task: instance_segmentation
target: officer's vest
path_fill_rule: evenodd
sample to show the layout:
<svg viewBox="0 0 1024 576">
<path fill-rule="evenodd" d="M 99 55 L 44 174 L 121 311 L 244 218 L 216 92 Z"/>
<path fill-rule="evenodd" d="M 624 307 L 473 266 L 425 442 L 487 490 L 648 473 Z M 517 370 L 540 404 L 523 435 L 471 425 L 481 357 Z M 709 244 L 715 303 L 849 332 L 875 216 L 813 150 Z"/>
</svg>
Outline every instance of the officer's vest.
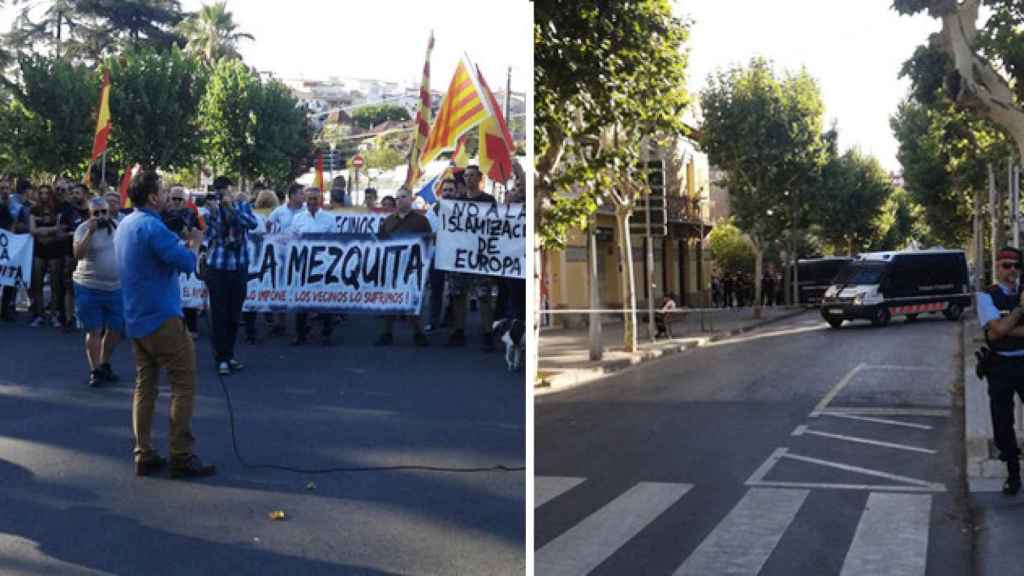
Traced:
<svg viewBox="0 0 1024 576">
<path fill-rule="evenodd" d="M 1019 304 L 1019 295 L 1006 295 L 998 285 L 993 285 L 987 292 L 991 297 L 996 308 L 1001 311 L 1010 312 Z M 986 340 L 989 347 L 993 350 L 999 352 L 1008 352 L 1024 350 L 1024 338 L 1015 336 L 1006 336 L 997 340 L 989 340 L 986 332 Z"/>
</svg>

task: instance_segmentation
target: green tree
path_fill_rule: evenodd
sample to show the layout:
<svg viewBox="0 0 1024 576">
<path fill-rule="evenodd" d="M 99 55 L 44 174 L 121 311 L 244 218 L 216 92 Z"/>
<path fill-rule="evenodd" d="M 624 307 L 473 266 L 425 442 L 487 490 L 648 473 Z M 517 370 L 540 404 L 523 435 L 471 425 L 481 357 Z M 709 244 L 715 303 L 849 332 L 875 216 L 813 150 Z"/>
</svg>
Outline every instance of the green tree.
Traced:
<svg viewBox="0 0 1024 576">
<path fill-rule="evenodd" d="M 162 52 L 145 48 L 126 50 L 118 58 L 109 60 L 112 87 L 110 105 L 113 128 L 111 138 L 112 157 L 118 165 L 133 165 L 137 163 L 148 169 L 160 168 L 174 170 L 190 166 L 198 160 L 201 142 L 198 114 L 206 83 L 205 74 L 194 59 L 187 56 L 176 48 Z"/>
<path fill-rule="evenodd" d="M 814 204 L 814 219 L 818 227 L 817 233 L 831 246 L 833 253 L 845 253 L 851 256 L 869 247 L 878 235 L 883 206 L 892 193 L 892 187 L 888 176 L 877 160 L 853 149 L 840 156 L 832 159 L 822 169 L 821 194 Z"/>
<path fill-rule="evenodd" d="M 795 259 L 799 240 L 798 229 L 807 230 L 813 201 L 808 201 L 817 187 L 829 144 L 822 136 L 824 106 L 817 83 L 806 71 L 777 77 L 769 60 L 754 57 L 746 68 L 738 66 L 712 75 L 701 97 L 705 117 L 702 144 L 711 162 L 725 170 L 724 184 L 728 191 L 736 225 L 750 236 L 756 254 L 755 275 L 761 277 L 764 251 L 771 243 L 788 240 L 790 259 Z M 755 301 L 760 302 L 759 283 Z"/>
<path fill-rule="evenodd" d="M 254 109 L 256 122 L 254 141 L 255 153 L 251 175 L 262 179 L 278 189 L 283 189 L 307 170 L 307 162 L 313 150 L 312 132 L 307 122 L 305 113 L 287 87 L 278 80 L 260 83 Z"/>
<path fill-rule="evenodd" d="M 166 50 L 181 40 L 173 29 L 184 17 L 178 0 L 47 0 L 45 9 L 37 16 L 32 16 L 37 4 L 26 2 L 10 31 L 4 35 L 4 45 L 14 53 L 23 55 L 38 51 L 58 55 L 91 65 L 128 47 L 149 47 Z"/>
<path fill-rule="evenodd" d="M 743 237 L 743 233 L 730 220 L 717 225 L 708 236 L 708 247 L 718 270 L 724 273 L 754 273 L 755 255 L 749 241 Z"/>
<path fill-rule="evenodd" d="M 20 57 L 19 64 L 21 82 L 16 95 L 10 105 L 8 121 L 13 123 L 14 132 L 11 136 L 13 144 L 28 163 L 24 168 L 27 172 L 57 175 L 67 173 L 82 174 L 90 158 L 96 119 L 96 103 L 99 95 L 100 77 L 95 71 L 81 65 L 72 64 L 60 58 L 35 55 Z"/>
<path fill-rule="evenodd" d="M 187 41 L 186 50 L 202 59 L 211 66 L 223 58 L 242 59 L 238 49 L 239 42 L 244 39 L 251 40 L 256 39 L 251 34 L 240 32 L 231 12 L 227 10 L 226 1 L 220 1 L 208 5 L 204 4 L 198 12 L 190 15 L 180 23 L 178 29 Z"/>
<path fill-rule="evenodd" d="M 637 198 L 648 190 L 641 174 L 646 151 L 654 138 L 670 139 L 687 133 L 681 115 L 690 100 L 685 89 L 686 53 L 680 49 L 688 36 L 688 23 L 673 16 L 668 0 L 642 0 L 627 3 L 556 0 L 536 4 L 534 21 L 535 125 L 535 207 L 538 247 L 562 247 L 570 230 L 583 228 L 600 203 L 614 204 L 619 232 L 624 305 L 635 310 L 635 290 L 628 222 Z M 625 315 L 625 346 L 628 351 L 636 350 L 635 313 Z"/>
<path fill-rule="evenodd" d="M 241 62 L 236 60 L 222 60 L 214 68 L 200 106 L 200 123 L 203 129 L 203 147 L 207 162 L 220 174 L 232 174 L 243 179 L 253 172 L 257 154 L 255 133 L 257 126 L 256 108 L 260 95 L 260 78 Z"/>
<path fill-rule="evenodd" d="M 359 107 L 350 114 L 354 125 L 365 130 L 368 130 L 386 121 L 407 121 L 411 119 L 410 115 L 404 107 L 398 105 L 385 103 Z"/>
</svg>

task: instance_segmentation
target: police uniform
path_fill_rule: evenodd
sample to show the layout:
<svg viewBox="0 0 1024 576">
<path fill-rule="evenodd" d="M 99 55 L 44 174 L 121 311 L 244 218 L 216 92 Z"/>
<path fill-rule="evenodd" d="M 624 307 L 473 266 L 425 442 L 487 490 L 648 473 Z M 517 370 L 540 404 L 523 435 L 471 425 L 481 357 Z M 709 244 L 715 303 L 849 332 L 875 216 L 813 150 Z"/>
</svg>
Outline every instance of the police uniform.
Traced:
<svg viewBox="0 0 1024 576">
<path fill-rule="evenodd" d="M 991 414 L 995 445 L 1000 453 L 1000 459 L 1007 463 L 1009 479 L 1003 490 L 1007 493 L 1015 493 L 1019 486 L 1019 451 L 1014 430 L 1014 393 L 1024 399 L 1024 337 L 1009 335 L 992 341 L 986 332 L 986 342 L 994 354 L 987 375 Z M 978 317 L 983 328 L 990 322 L 1006 315 L 1019 305 L 1019 286 L 1009 288 L 1000 284 L 995 284 L 984 292 L 978 293 Z M 1010 485 L 1015 478 L 1017 485 L 1016 489 Z"/>
</svg>

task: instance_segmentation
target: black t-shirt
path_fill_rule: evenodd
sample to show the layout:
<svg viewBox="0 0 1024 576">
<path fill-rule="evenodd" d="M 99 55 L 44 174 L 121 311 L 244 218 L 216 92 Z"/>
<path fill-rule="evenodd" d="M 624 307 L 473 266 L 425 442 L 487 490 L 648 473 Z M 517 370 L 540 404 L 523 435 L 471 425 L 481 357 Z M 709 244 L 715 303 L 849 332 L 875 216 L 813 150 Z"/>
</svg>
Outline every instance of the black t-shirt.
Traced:
<svg viewBox="0 0 1024 576">
<path fill-rule="evenodd" d="M 73 256 L 73 236 L 75 231 L 81 223 L 85 222 L 90 216 L 89 211 L 78 208 L 68 203 L 64 203 L 59 207 L 58 224 L 62 229 L 62 233 L 66 235 L 58 243 L 60 255 L 67 256 Z"/>
<path fill-rule="evenodd" d="M 10 206 L 7 204 L 0 204 L 0 229 L 9 231 L 13 230 L 14 218 L 11 214 Z"/>
</svg>

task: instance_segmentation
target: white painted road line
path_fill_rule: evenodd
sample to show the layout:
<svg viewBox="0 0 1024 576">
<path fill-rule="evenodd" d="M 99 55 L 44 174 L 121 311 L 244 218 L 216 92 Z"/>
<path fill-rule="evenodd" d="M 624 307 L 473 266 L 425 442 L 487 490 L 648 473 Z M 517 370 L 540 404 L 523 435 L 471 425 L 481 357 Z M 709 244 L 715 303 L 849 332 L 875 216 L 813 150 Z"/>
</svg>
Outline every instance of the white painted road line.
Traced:
<svg viewBox="0 0 1024 576">
<path fill-rule="evenodd" d="M 694 487 L 690 484 L 658 483 L 639 483 L 536 552 L 534 559 L 534 570 L 536 574 L 546 576 L 579 575 L 588 574 Z"/>
<path fill-rule="evenodd" d="M 570 477 L 535 476 L 534 481 L 534 491 L 535 509 L 582 483 L 585 479 Z"/>
<path fill-rule="evenodd" d="M 866 368 L 867 364 L 861 363 L 845 375 L 828 393 L 818 404 L 811 413 L 809 417 L 818 417 L 819 414 L 828 407 L 829 403 L 845 388 L 857 373 Z"/>
<path fill-rule="evenodd" d="M 865 365 L 865 369 L 875 369 L 895 371 L 919 371 L 926 372 L 945 373 L 949 371 L 948 369 L 939 368 L 928 366 L 889 365 Z"/>
<path fill-rule="evenodd" d="M 905 427 L 914 428 L 924 430 L 931 430 L 932 426 L 922 424 L 900 421 L 856 415 L 847 413 L 835 412 L 827 410 L 820 413 L 823 415 L 853 420 Z"/>
<path fill-rule="evenodd" d="M 877 492 L 914 492 L 937 493 L 945 492 L 945 488 L 941 485 L 929 486 L 919 486 L 872 484 L 832 483 L 798 482 L 780 481 L 759 481 L 746 483 L 749 487 L 768 488 L 783 488 L 817 490 L 847 490 Z"/>
<path fill-rule="evenodd" d="M 878 494 L 872 493 L 869 497 L 841 571 L 841 576 L 876 576 L 882 574 L 889 576 L 924 576 L 926 570 L 931 504 L 932 496 L 913 494 Z"/>
<path fill-rule="evenodd" d="M 674 576 L 756 576 L 773 551 L 809 494 L 808 490 L 786 490 L 753 488 L 749 490 L 743 498 L 675 572 Z"/>
<path fill-rule="evenodd" d="M 826 413 L 863 415 L 904 416 L 920 416 L 943 417 L 949 417 L 951 413 L 949 409 L 903 408 L 865 407 L 831 407 L 811 415 L 815 416 Z"/>
<path fill-rule="evenodd" d="M 857 443 L 890 448 L 928 454 L 937 454 L 936 450 L 929 449 L 902 444 L 880 441 L 861 437 L 844 435 L 825 432 L 810 429 L 805 426 L 800 426 L 791 434 L 794 436 L 811 435 Z"/>
<path fill-rule="evenodd" d="M 924 487 L 935 488 L 939 491 L 945 491 L 945 486 L 941 484 L 933 483 L 918 479 L 866 468 L 825 460 L 803 456 L 785 451 L 781 456 L 781 458 L 791 459 L 861 474 L 909 484 Z"/>
</svg>

